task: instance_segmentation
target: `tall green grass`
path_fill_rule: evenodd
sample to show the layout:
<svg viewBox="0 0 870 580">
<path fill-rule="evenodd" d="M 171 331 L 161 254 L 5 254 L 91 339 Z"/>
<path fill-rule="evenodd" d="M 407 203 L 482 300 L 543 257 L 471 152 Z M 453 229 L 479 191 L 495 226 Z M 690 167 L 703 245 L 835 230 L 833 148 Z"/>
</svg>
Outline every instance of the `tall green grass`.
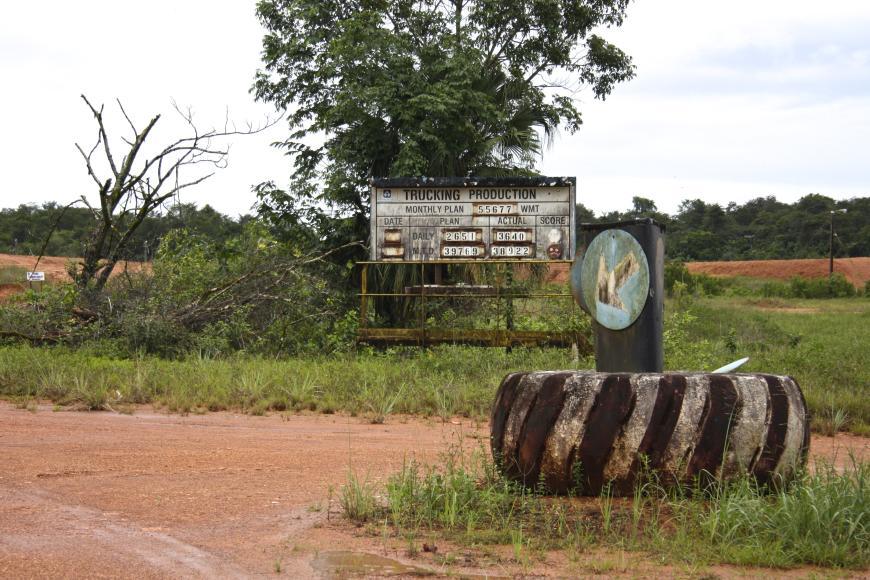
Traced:
<svg viewBox="0 0 870 580">
<path fill-rule="evenodd" d="M 818 468 L 795 484 L 770 496 L 750 480 L 743 480 L 722 490 L 706 508 L 690 507 L 689 512 L 699 512 L 698 529 L 701 538 L 708 540 L 723 561 L 739 564 L 754 564 L 783 567 L 799 563 L 860 568 L 870 564 L 870 465 L 854 462 L 842 474 L 830 466 Z"/>
<path fill-rule="evenodd" d="M 25 284 L 25 278 L 26 268 L 15 266 L 0 266 L 0 285 L 7 284 Z"/>
<path fill-rule="evenodd" d="M 575 363 L 567 349 L 516 349 L 510 354 L 501 349 L 453 346 L 443 346 L 427 350 L 403 349 L 384 352 L 366 351 L 321 357 L 280 359 L 246 356 L 217 359 L 194 357 L 184 360 L 167 360 L 150 357 L 130 360 L 106 358 L 92 352 L 62 348 L 37 348 L 18 346 L 0 348 L 0 396 L 48 399 L 61 404 L 76 404 L 96 409 L 123 404 L 153 403 L 174 412 L 198 412 L 238 409 L 257 415 L 268 411 L 309 410 L 327 413 L 342 411 L 369 417 L 373 422 L 382 422 L 393 413 L 448 417 L 456 415 L 487 417 L 497 385 L 505 374 L 521 369 L 556 368 L 588 368 L 592 363 L 588 358 Z"/>
<path fill-rule="evenodd" d="M 785 568 L 805 565 L 865 570 L 870 563 L 870 502 L 867 495 L 870 478 L 870 465 L 853 463 L 842 472 L 824 467 L 773 493 L 746 478 L 709 491 L 689 490 L 664 491 L 652 478 L 640 483 L 631 498 L 613 498 L 606 492 L 591 501 L 549 497 L 502 478 L 482 451 L 470 458 L 453 448 L 435 466 L 425 467 L 410 461 L 381 488 L 361 485 L 353 476 L 341 495 L 348 498 L 344 516 L 381 530 L 387 525 L 396 537 L 430 537 L 436 534 L 465 545 L 499 544 L 519 546 L 517 557 L 540 556 L 553 549 L 565 550 L 571 556 L 594 547 L 650 552 L 666 562 L 697 564 L 724 563 Z"/>
<path fill-rule="evenodd" d="M 692 318 L 682 326 L 688 343 L 706 342 L 705 353 L 720 361 L 749 355 L 750 361 L 741 371 L 792 375 L 801 386 L 811 412 L 815 429 L 829 434 L 841 428 L 861 434 L 870 434 L 870 365 L 866 362 L 870 348 L 870 300 L 853 299 L 799 300 L 732 298 L 697 299 L 691 306 Z M 694 361 L 677 360 L 669 368 L 689 368 L 678 363 Z"/>
</svg>

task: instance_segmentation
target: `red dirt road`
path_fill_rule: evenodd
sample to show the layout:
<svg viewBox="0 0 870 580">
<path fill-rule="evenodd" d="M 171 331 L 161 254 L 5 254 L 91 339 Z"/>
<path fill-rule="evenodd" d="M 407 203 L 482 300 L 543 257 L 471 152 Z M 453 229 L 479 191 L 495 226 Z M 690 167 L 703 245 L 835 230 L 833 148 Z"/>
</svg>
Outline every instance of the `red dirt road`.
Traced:
<svg viewBox="0 0 870 580">
<path fill-rule="evenodd" d="M 273 574 L 276 560 L 284 570 L 306 576 L 314 575 L 314 552 L 303 546 L 309 542 L 317 550 L 334 546 L 331 530 L 323 529 L 330 486 L 339 489 L 352 465 L 354 472 L 379 480 L 400 469 L 405 457 L 433 461 L 452 439 L 480 434 L 468 421 L 459 425 L 417 421 L 370 425 L 358 419 L 335 415 L 250 417 L 223 413 L 200 416 L 163 415 L 143 409 L 132 416 L 106 413 L 54 412 L 46 406 L 34 414 L 0 402 L 0 577 L 164 577 L 171 576 L 238 577 Z M 345 549 L 355 547 L 352 537 L 340 544 Z M 337 510 L 337 501 L 333 498 L 333 517 Z"/>
<path fill-rule="evenodd" d="M 450 445 L 461 442 L 465 449 L 474 449 L 486 442 L 486 426 L 464 421 L 451 422 L 391 417 L 387 425 L 370 425 L 357 418 L 335 415 L 302 415 L 255 417 L 220 412 L 199 416 L 164 415 L 145 408 L 132 415 L 58 411 L 42 405 L 35 414 L 0 401 L 0 577 L 233 577 L 274 576 L 277 568 L 290 577 L 346 575 L 333 566 L 337 550 L 380 555 L 407 562 L 401 540 L 388 542 L 368 535 L 338 518 L 337 494 L 349 470 L 381 482 L 411 457 L 431 463 Z M 813 455 L 844 462 L 851 450 L 864 460 L 870 459 L 870 439 L 838 435 L 837 439 L 814 437 Z M 516 574 L 512 565 L 461 559 L 446 569 L 422 551 L 412 563 L 440 573 Z M 629 556 L 627 574 L 655 577 L 665 569 L 636 567 Z M 412 573 L 413 569 L 395 568 L 364 568 L 370 574 Z M 573 575 L 557 563 L 544 568 L 545 574 Z"/>
</svg>

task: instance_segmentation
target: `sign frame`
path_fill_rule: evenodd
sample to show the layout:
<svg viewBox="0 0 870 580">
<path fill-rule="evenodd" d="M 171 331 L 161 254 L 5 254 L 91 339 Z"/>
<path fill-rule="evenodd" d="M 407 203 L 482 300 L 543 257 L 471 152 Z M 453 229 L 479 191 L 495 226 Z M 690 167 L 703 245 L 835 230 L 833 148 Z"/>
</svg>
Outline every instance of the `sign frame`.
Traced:
<svg viewBox="0 0 870 580">
<path fill-rule="evenodd" d="M 444 177 L 438 178 L 414 177 L 410 178 L 375 178 L 370 180 L 371 205 L 370 224 L 370 260 L 376 262 L 409 262 L 455 263 L 459 261 L 501 262 L 506 261 L 557 261 L 572 260 L 576 253 L 576 177 Z M 513 241 L 504 232 L 526 232 Z M 411 201 L 398 200 L 398 195 L 415 196 Z M 455 240 L 444 239 L 448 231 Z M 499 235 L 508 239 L 494 240 Z"/>
</svg>

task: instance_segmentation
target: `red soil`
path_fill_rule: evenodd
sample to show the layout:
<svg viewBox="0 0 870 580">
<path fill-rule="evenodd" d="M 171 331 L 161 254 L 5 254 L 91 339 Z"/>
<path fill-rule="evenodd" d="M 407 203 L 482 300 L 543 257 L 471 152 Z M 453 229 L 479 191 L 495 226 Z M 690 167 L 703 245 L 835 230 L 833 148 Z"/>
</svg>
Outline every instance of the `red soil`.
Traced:
<svg viewBox="0 0 870 580">
<path fill-rule="evenodd" d="M 802 259 L 800 260 L 768 260 L 746 261 L 696 262 L 687 263 L 686 266 L 691 273 L 703 273 L 713 276 L 727 277 L 740 276 L 767 279 L 789 279 L 796 276 L 807 278 L 821 278 L 829 275 L 829 259 Z M 870 257 L 840 258 L 834 260 L 834 271 L 842 273 L 855 287 L 862 287 L 870 277 Z"/>
<path fill-rule="evenodd" d="M 821 278 L 829 275 L 829 259 L 802 259 L 798 260 L 765 260 L 743 261 L 693 262 L 685 264 L 692 274 L 702 273 L 719 277 L 730 277 L 743 276 L 753 278 L 786 280 L 796 276 L 807 278 Z M 861 257 L 857 258 L 835 258 L 834 271 L 843 274 L 855 287 L 862 288 L 870 276 L 870 257 Z M 567 282 L 569 278 L 570 264 L 554 264 L 549 267 L 548 282 Z"/>
<path fill-rule="evenodd" d="M 1 301 L 15 294 L 22 292 L 25 288 L 23 284 L 0 284 L 0 301 Z"/>
<path fill-rule="evenodd" d="M 66 257 L 44 256 L 37 262 L 37 256 L 30 256 L 6 254 L 0 254 L 0 268 L 8 267 L 21 268 L 27 271 L 45 271 L 47 282 L 68 282 L 67 266 L 72 262 L 77 262 L 81 259 Z M 137 262 L 119 262 L 112 275 L 120 274 L 125 267 L 132 271 L 140 271 L 143 263 Z"/>
<path fill-rule="evenodd" d="M 80 260 L 76 258 L 44 256 L 40 259 L 38 265 L 36 256 L 30 256 L 6 254 L 0 254 L 0 269 L 7 268 L 19 268 L 25 271 L 40 271 L 45 273 L 47 283 L 66 283 L 71 281 L 67 271 L 68 264 Z M 0 301 L 14 294 L 24 291 L 28 284 L 25 280 L 23 271 L 20 282 L 14 283 L 0 284 Z M 143 264 L 139 262 L 119 262 L 111 276 L 116 276 L 122 273 L 126 267 L 131 272 L 141 271 Z"/>
<path fill-rule="evenodd" d="M 550 576 L 571 577 L 600 574 L 603 561 L 618 563 L 604 574 L 638 577 L 682 577 L 686 572 L 666 567 L 642 554 L 602 550 L 582 554 L 579 562 L 568 562 L 564 554 L 552 553 L 526 570 L 513 561 L 510 546 L 494 547 L 485 554 L 439 541 L 437 555 L 421 551 L 422 543 L 438 539 L 425 534 L 416 540 L 417 555 L 408 555 L 408 540 L 356 527 L 341 518 L 337 498 L 350 470 L 371 482 L 382 482 L 411 457 L 430 464 L 451 445 L 461 444 L 466 451 L 487 446 L 487 426 L 462 419 L 448 422 L 391 416 L 386 425 L 370 425 L 357 418 L 340 415 L 278 415 L 254 417 L 221 412 L 198 416 L 167 415 L 142 407 L 133 415 L 64 411 L 54 412 L 45 404 L 32 413 L 0 401 L 0 578 L 62 577 L 124 578 L 276 576 L 294 577 L 414 575 L 408 564 L 444 575 Z M 841 465 L 852 451 L 863 462 L 870 458 L 870 439 L 839 434 L 835 439 L 813 436 L 810 457 Z M 777 577 L 820 570 L 779 571 L 717 566 L 695 571 L 693 575 Z M 343 570 L 338 566 L 349 559 L 346 551 L 372 565 L 385 555 L 395 562 L 387 567 Z"/>
<path fill-rule="evenodd" d="M 37 265 L 35 256 L 31 256 L 4 254 L 0 254 L 0 268 L 8 267 L 24 269 L 26 271 L 42 271 L 46 273 L 46 282 L 65 282 L 70 280 L 66 270 L 67 264 L 74 258 L 45 256 L 44 255 Z M 21 283 L 25 283 L 23 273 Z"/>
</svg>

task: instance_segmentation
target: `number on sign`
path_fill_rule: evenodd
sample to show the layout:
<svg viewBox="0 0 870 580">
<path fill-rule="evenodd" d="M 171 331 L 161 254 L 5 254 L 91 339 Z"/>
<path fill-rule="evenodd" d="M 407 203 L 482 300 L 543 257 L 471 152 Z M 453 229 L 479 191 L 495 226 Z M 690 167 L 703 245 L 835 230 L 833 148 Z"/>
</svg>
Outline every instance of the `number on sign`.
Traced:
<svg viewBox="0 0 870 580">
<path fill-rule="evenodd" d="M 531 241 L 531 232 L 528 230 L 494 230 L 494 242 L 527 242 Z"/>
<path fill-rule="evenodd" d="M 483 255 L 483 246 L 442 246 L 442 257 L 479 257 Z"/>
<path fill-rule="evenodd" d="M 480 241 L 481 237 L 481 230 L 445 230 L 443 238 L 445 242 L 473 242 Z"/>
<path fill-rule="evenodd" d="M 518 213 L 517 204 L 474 204 L 474 214 L 479 215 L 510 215 Z"/>
<path fill-rule="evenodd" d="M 531 246 L 526 245 L 518 246 L 504 246 L 491 246 L 491 255 L 493 258 L 500 257 L 530 257 L 533 255 Z"/>
</svg>

